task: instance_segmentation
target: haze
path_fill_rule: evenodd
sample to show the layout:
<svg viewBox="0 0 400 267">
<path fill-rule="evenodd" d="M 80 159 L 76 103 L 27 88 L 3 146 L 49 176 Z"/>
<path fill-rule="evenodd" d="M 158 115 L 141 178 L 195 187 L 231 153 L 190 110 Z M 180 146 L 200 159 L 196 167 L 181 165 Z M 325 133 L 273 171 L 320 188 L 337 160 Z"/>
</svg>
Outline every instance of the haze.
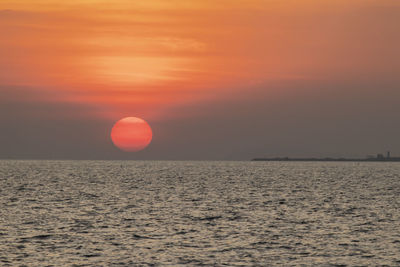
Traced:
<svg viewBox="0 0 400 267">
<path fill-rule="evenodd" d="M 400 52 L 400 2 L 387 0 L 314 0 L 294 1 L 250 0 L 136 1 L 75 0 L 66 2 L 47 0 L 2 0 L 0 6 L 0 158 L 31 159 L 129 159 L 246 160 L 256 157 L 283 156 L 299 157 L 304 156 L 359 157 L 391 150 L 393 155 L 400 155 Z M 109 132 L 116 121 L 129 115 L 145 119 L 153 129 L 153 143 L 142 152 L 126 153 L 114 148 Z"/>
</svg>

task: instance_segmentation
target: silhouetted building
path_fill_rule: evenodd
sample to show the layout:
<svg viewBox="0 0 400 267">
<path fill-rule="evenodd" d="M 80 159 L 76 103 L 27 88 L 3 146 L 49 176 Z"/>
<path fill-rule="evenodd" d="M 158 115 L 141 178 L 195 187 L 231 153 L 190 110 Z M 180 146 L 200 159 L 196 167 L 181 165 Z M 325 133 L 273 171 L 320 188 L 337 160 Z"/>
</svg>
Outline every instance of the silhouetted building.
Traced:
<svg viewBox="0 0 400 267">
<path fill-rule="evenodd" d="M 328 157 L 322 158 L 293 158 L 285 157 L 265 158 L 255 158 L 251 160 L 256 161 L 328 161 L 349 162 L 400 162 L 400 157 L 392 157 L 390 151 L 387 151 L 387 154 L 381 153 L 375 155 L 367 155 L 366 158 L 332 158 Z"/>
</svg>

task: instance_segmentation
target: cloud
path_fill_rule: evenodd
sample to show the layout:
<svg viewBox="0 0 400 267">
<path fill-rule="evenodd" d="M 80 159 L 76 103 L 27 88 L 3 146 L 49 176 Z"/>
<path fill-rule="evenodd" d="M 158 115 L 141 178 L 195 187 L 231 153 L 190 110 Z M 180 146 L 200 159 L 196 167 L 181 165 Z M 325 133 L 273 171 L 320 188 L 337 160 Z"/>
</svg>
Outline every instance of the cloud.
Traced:
<svg viewBox="0 0 400 267">
<path fill-rule="evenodd" d="M 245 159 L 255 156 L 292 155 L 293 151 L 301 156 L 327 156 L 345 153 L 369 153 L 389 147 L 399 147 L 397 118 L 400 80 L 400 64 L 398 24 L 400 9 L 397 1 L 354 0 L 322 1 L 217 1 L 115 1 L 77 1 L 61 2 L 46 0 L 35 1 L 5 0 L 1 2 L 0 20 L 0 105 L 0 122 L 4 128 L 0 141 L 2 149 L 0 157 L 47 157 L 130 158 L 115 150 L 110 143 L 108 132 L 114 121 L 126 116 L 144 117 L 155 129 L 154 143 L 137 157 L 173 159 Z"/>
</svg>

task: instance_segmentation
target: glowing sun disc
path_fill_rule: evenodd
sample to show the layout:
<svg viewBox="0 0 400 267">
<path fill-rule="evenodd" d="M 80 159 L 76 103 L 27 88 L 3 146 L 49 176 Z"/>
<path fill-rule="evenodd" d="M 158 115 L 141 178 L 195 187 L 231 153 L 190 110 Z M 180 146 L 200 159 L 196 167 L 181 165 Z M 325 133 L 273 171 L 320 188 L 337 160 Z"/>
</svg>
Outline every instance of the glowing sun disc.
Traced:
<svg viewBox="0 0 400 267">
<path fill-rule="evenodd" d="M 142 119 L 134 117 L 126 117 L 116 122 L 111 131 L 111 139 L 115 146 L 124 151 L 129 152 L 136 152 L 142 150 L 147 147 L 150 143 L 152 139 L 152 132 L 151 128 L 147 122 Z"/>
</svg>

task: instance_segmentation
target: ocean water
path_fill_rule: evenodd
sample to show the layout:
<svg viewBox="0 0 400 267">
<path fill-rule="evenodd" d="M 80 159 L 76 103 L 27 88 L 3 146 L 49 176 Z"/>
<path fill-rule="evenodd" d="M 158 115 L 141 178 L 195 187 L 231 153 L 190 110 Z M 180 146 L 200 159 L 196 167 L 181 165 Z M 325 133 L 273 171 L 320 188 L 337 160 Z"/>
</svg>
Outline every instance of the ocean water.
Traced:
<svg viewBox="0 0 400 267">
<path fill-rule="evenodd" d="M 400 163 L 270 162 L 174 162 L 102 161 L 0 161 L 0 266 L 386 266 L 400 266 Z"/>
</svg>

